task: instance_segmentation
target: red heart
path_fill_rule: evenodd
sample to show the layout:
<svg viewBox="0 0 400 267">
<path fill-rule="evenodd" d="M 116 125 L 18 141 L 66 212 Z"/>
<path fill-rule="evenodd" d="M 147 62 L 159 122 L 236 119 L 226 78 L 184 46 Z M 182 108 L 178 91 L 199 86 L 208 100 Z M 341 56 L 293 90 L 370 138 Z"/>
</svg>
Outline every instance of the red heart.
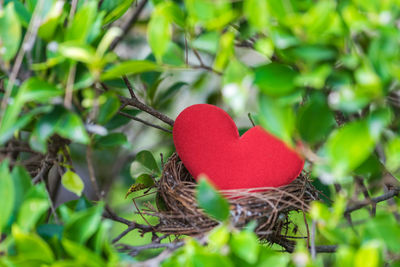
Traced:
<svg viewBox="0 0 400 267">
<path fill-rule="evenodd" d="M 228 113 L 218 107 L 207 104 L 197 104 L 187 108 L 180 113 L 173 126 L 173 138 L 177 153 L 185 166 L 196 180 L 200 174 L 206 174 L 219 190 L 267 187 L 277 187 L 291 183 L 299 175 L 303 168 L 304 160 L 293 150 L 287 146 L 280 140 L 269 133 L 259 126 L 253 127 L 240 137 L 238 129 Z"/>
</svg>

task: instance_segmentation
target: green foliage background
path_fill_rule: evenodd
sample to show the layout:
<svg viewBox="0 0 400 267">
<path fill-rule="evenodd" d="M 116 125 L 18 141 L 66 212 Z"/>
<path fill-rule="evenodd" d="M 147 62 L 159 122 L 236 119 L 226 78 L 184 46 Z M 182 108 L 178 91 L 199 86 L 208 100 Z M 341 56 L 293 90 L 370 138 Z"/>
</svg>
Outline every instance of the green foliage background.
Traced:
<svg viewBox="0 0 400 267">
<path fill-rule="evenodd" d="M 314 184 L 327 196 L 320 202 L 314 202 L 306 220 L 312 229 L 312 240 L 300 239 L 293 254 L 277 252 L 281 247 L 260 245 L 250 226 L 242 232 L 229 226 L 228 205 L 206 181 L 201 182 L 197 194 L 199 202 L 210 215 L 222 221 L 221 225 L 203 239 L 185 239 L 185 245 L 174 252 L 161 254 L 155 260 L 169 266 L 400 266 L 400 217 L 399 213 L 400 137 L 399 132 L 400 80 L 400 0 L 248 0 L 238 1 L 218 0 L 154 1 L 112 0 L 0 0 L 0 206 L 0 266 L 123 266 L 146 260 L 160 253 L 163 248 L 146 250 L 144 244 L 151 243 L 152 235 L 135 229 L 117 241 L 131 246 L 127 254 L 111 241 L 126 228 L 106 211 L 112 209 L 120 216 L 141 224 L 158 222 L 153 218 L 141 218 L 129 198 L 123 199 L 131 184 L 134 197 L 152 188 L 161 171 L 159 153 L 163 153 L 164 161 L 174 151 L 168 118 L 158 116 L 165 114 L 172 118 L 192 103 L 206 102 L 223 107 L 237 120 L 241 133 L 249 128 L 248 111 L 254 121 L 293 147 L 301 142 L 300 151 L 307 160 L 305 170 L 310 173 Z M 314 255 L 314 244 L 335 246 L 335 253 Z M 140 198 L 139 205 L 155 201 L 154 194 Z M 159 125 L 164 132 L 136 121 L 138 117 L 148 123 Z M 307 236 L 306 226 L 301 226 L 296 236 Z M 300 217 L 294 213 L 292 219 L 301 222 Z M 134 85 L 131 93 L 127 84 Z M 172 241 L 164 238 L 162 244 Z"/>
</svg>

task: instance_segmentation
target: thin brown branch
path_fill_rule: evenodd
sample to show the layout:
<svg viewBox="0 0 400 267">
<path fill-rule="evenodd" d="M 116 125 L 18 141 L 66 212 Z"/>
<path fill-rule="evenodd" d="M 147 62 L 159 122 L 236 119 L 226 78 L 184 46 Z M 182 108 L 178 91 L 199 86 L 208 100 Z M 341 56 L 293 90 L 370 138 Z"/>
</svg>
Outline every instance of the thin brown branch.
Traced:
<svg viewBox="0 0 400 267">
<path fill-rule="evenodd" d="M 190 67 L 194 69 L 204 69 L 214 73 L 218 75 L 222 75 L 223 73 L 217 70 L 216 70 L 209 66 L 203 65 L 191 65 Z"/>
<path fill-rule="evenodd" d="M 119 252 L 126 252 L 130 254 L 128 255 L 135 256 L 144 250 L 153 249 L 166 248 L 172 250 L 174 250 L 184 245 L 184 244 L 183 240 L 179 242 L 167 243 L 153 243 L 145 245 L 139 246 L 133 246 L 125 244 L 119 244 L 116 246 Z"/>
<path fill-rule="evenodd" d="M 140 224 L 132 221 L 130 221 L 117 215 L 108 205 L 106 205 L 105 210 L 102 217 L 110 219 L 114 221 L 119 222 L 128 226 L 128 227 L 132 226 L 134 230 L 135 229 L 140 229 L 138 230 L 142 233 L 153 232 L 153 228 L 152 226 Z"/>
<path fill-rule="evenodd" d="M 136 96 L 133 91 L 133 87 L 129 81 L 125 76 L 123 79 L 128 89 L 130 90 L 131 98 L 128 98 L 120 96 L 120 100 L 123 104 L 132 106 L 137 108 L 149 114 L 166 123 L 172 126 L 173 126 L 174 122 L 174 121 L 167 116 L 163 114 L 151 107 L 141 102 Z"/>
<path fill-rule="evenodd" d="M 352 205 L 346 208 L 345 213 L 346 214 L 348 214 L 352 212 L 360 209 L 371 204 L 371 202 L 376 204 L 380 202 L 385 201 L 399 195 L 400 191 L 400 188 L 393 188 L 389 190 L 384 194 L 383 195 L 373 198 L 369 201 L 370 200 L 359 201 L 361 202 Z"/>
<path fill-rule="evenodd" d="M 128 227 L 128 228 L 122 232 L 122 233 L 112 240 L 112 242 L 113 244 L 117 242 L 123 237 L 130 232 L 135 229 L 135 225 L 131 225 L 129 226 Z"/>
<path fill-rule="evenodd" d="M 163 131 L 168 133 L 172 133 L 173 132 L 169 130 L 160 126 L 153 124 L 136 117 L 124 112 L 119 111 L 118 114 L 119 114 L 126 117 L 131 119 L 142 123 L 146 125 L 151 127 L 156 128 Z"/>
<path fill-rule="evenodd" d="M 222 72 L 216 70 L 209 66 L 205 65 L 198 51 L 197 50 L 192 48 L 193 51 L 195 55 L 199 62 L 199 65 L 192 65 L 191 67 L 195 69 L 204 69 L 215 73 L 219 75 L 222 75 Z"/>
<path fill-rule="evenodd" d="M 126 75 L 124 75 L 123 77 L 122 75 L 122 80 L 123 78 L 124 82 L 128 89 L 131 96 L 131 98 L 136 99 L 137 99 L 137 98 L 134 92 L 132 85 L 129 81 Z"/>
<path fill-rule="evenodd" d="M 149 0 L 142 0 L 139 5 L 137 5 L 136 9 L 132 12 L 131 13 L 128 18 L 125 22 L 121 27 L 123 33 L 114 39 L 110 46 L 110 50 L 114 50 L 115 48 L 123 38 L 125 36 L 126 36 L 131 27 L 138 21 L 140 15 L 148 1 Z"/>
</svg>

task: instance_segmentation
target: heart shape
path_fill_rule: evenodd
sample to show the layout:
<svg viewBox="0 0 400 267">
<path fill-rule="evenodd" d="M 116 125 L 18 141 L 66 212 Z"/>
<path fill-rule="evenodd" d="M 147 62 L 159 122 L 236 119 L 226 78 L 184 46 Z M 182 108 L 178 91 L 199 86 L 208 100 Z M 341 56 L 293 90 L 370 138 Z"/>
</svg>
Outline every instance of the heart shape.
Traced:
<svg viewBox="0 0 400 267">
<path fill-rule="evenodd" d="M 187 108 L 178 115 L 173 127 L 173 139 L 178 155 L 189 172 L 197 179 L 200 174 L 205 174 L 219 190 L 242 189 L 265 187 L 277 187 L 291 183 L 301 172 L 305 162 L 294 150 L 259 126 L 253 127 L 241 136 L 239 136 L 238 130 L 232 118 L 223 110 L 215 106 L 207 104 L 197 104 Z"/>
</svg>

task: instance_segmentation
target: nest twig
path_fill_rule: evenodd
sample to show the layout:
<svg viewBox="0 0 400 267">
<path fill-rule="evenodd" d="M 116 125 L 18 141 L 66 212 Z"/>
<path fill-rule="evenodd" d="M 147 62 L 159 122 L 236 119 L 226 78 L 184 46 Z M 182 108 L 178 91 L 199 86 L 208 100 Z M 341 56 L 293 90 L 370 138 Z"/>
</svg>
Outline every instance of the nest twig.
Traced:
<svg viewBox="0 0 400 267">
<path fill-rule="evenodd" d="M 230 205 L 231 220 L 234 227 L 242 228 L 252 221 L 257 223 L 255 230 L 261 241 L 276 243 L 284 247 L 288 250 L 293 247 L 294 243 L 288 235 L 290 229 L 296 231 L 297 227 L 294 222 L 290 221 L 288 214 L 293 211 L 304 211 L 308 209 L 311 201 L 318 199 L 318 191 L 314 188 L 305 174 L 302 174 L 290 184 L 277 188 L 263 188 L 239 190 L 226 190 L 221 192 L 228 198 Z M 165 165 L 163 171 L 160 181 L 158 183 L 158 194 L 162 199 L 165 204 L 164 210 L 154 210 L 145 213 L 159 217 L 160 223 L 155 227 L 157 232 L 175 235 L 185 235 L 196 236 L 201 235 L 209 231 L 219 224 L 218 222 L 209 217 L 198 207 L 195 195 L 196 186 L 196 182 L 180 160 L 177 154 L 173 154 Z"/>
</svg>

